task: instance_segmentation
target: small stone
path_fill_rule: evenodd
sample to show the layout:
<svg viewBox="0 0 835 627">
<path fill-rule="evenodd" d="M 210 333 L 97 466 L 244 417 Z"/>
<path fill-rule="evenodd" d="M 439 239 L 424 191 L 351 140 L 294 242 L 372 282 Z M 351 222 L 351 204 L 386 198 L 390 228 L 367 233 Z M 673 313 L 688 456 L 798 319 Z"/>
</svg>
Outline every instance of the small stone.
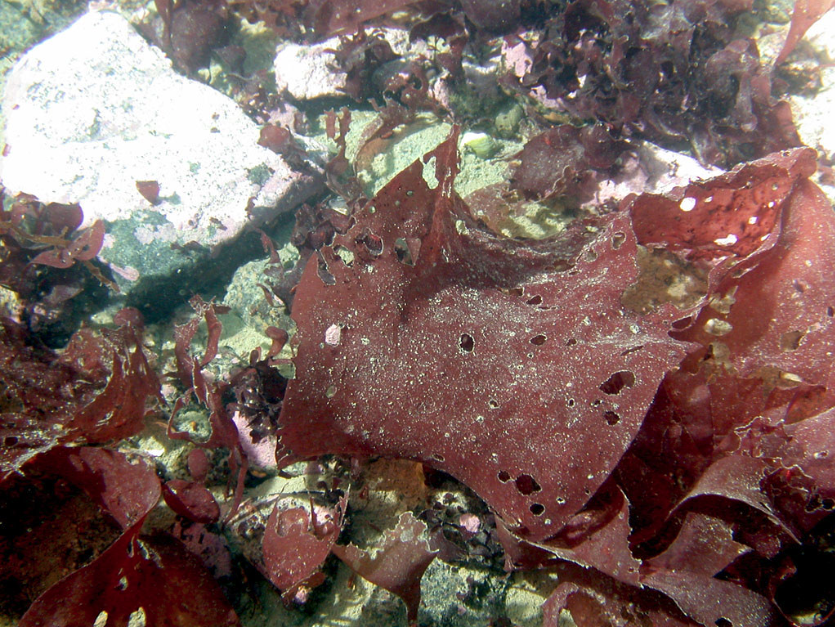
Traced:
<svg viewBox="0 0 835 627">
<path fill-rule="evenodd" d="M 276 85 L 279 92 L 285 91 L 298 100 L 310 100 L 323 97 L 343 97 L 347 79 L 346 73 L 336 69 L 336 56 L 331 50 L 338 49 L 340 45 L 338 36 L 313 45 L 304 45 L 287 42 L 278 47 L 274 65 Z"/>
<path fill-rule="evenodd" d="M 497 133 L 500 137 L 510 138 L 515 136 L 523 116 L 523 108 L 519 105 L 515 103 L 501 111 L 496 115 L 495 126 Z"/>
<path fill-rule="evenodd" d="M 339 346 L 341 339 L 341 327 L 335 324 L 332 324 L 326 329 L 325 334 L 325 343 L 331 346 Z"/>
<path fill-rule="evenodd" d="M 461 138 L 461 144 L 465 149 L 469 150 L 482 159 L 487 159 L 495 153 L 497 146 L 493 138 L 488 134 L 481 132 L 474 132 L 470 131 L 465 133 Z"/>
</svg>

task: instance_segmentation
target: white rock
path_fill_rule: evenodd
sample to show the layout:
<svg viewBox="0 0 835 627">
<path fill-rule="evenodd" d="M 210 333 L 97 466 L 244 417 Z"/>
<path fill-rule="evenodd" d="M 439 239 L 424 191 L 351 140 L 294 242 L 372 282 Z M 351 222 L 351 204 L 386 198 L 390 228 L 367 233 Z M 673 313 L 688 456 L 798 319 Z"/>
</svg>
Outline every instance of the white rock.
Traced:
<svg viewBox="0 0 835 627">
<path fill-rule="evenodd" d="M 712 166 L 704 167 L 694 158 L 662 148 L 649 142 L 635 142 L 633 150 L 623 154 L 623 163 L 618 173 L 613 179 L 604 181 L 600 185 L 593 201 L 588 204 L 592 206 L 607 201 L 617 202 L 629 195 L 647 192 L 659 194 L 667 194 L 677 187 L 683 187 L 694 181 L 705 180 L 723 173 L 722 169 Z"/>
<path fill-rule="evenodd" d="M 807 31 L 805 36 L 820 63 L 821 89 L 811 97 L 805 94 L 792 95 L 789 99 L 794 119 L 800 138 L 804 143 L 816 149 L 826 162 L 831 162 L 835 157 L 835 121 L 832 116 L 835 109 L 835 69 L 830 65 L 835 56 L 835 11 L 829 11 Z M 835 187 L 818 181 L 820 186 L 835 206 Z"/>
<path fill-rule="evenodd" d="M 801 139 L 808 145 L 820 150 L 828 160 L 835 157 L 835 123 L 833 123 L 832 113 L 835 108 L 835 68 L 831 68 L 831 62 L 835 57 L 835 11 L 831 11 L 826 14 L 807 31 L 805 37 L 818 57 L 821 63 L 830 63 L 820 69 L 822 88 L 811 98 L 805 95 L 795 95 L 790 98 L 792 110 Z"/>
<path fill-rule="evenodd" d="M 339 48 L 339 38 L 334 37 L 314 45 L 303 45 L 287 42 L 278 46 L 274 64 L 276 85 L 279 92 L 285 91 L 298 100 L 309 100 L 322 97 L 332 97 L 345 96 L 341 90 L 346 86 L 347 74 L 336 69 L 334 53 L 328 51 Z"/>
<path fill-rule="evenodd" d="M 813 46 L 825 54 L 830 60 L 835 58 L 835 36 L 832 35 L 835 28 L 835 11 L 829 11 L 823 15 L 820 19 L 811 26 L 804 36 Z"/>
<path fill-rule="evenodd" d="M 801 96 L 791 96 L 790 101 L 798 132 L 804 143 L 817 149 L 828 159 L 835 158 L 835 125 L 832 114 L 835 109 L 835 71 L 828 71 L 829 83 L 812 98 L 808 98 Z"/>
<path fill-rule="evenodd" d="M 259 216 L 265 219 L 296 204 L 312 192 L 311 177 L 295 173 L 280 156 L 257 144 L 259 129 L 231 99 L 207 86 L 176 74 L 162 51 L 149 45 L 123 17 L 109 11 L 85 14 L 68 29 L 41 43 L 21 58 L 8 77 L 3 105 L 7 121 L 5 154 L 0 161 L 0 179 L 10 193 L 30 192 L 44 202 L 81 203 L 87 223 L 99 218 L 110 221 L 125 220 L 141 209 L 158 215 L 135 232 L 136 240 L 196 241 L 208 247 L 234 238 L 248 221 L 247 206 L 251 198 Z M 154 207 L 137 191 L 136 181 L 154 180 L 160 183 L 160 203 Z"/>
<path fill-rule="evenodd" d="M 285 91 L 298 100 L 310 100 L 323 97 L 344 97 L 347 75 L 337 67 L 335 54 L 331 51 L 341 49 L 341 37 L 335 36 L 313 45 L 302 45 L 289 42 L 284 42 L 278 46 L 274 64 L 276 84 L 279 92 Z M 375 33 L 382 36 L 390 45 L 394 53 L 408 59 L 412 59 L 428 53 L 426 43 L 421 40 L 410 42 L 408 31 L 395 28 L 375 28 Z"/>
</svg>

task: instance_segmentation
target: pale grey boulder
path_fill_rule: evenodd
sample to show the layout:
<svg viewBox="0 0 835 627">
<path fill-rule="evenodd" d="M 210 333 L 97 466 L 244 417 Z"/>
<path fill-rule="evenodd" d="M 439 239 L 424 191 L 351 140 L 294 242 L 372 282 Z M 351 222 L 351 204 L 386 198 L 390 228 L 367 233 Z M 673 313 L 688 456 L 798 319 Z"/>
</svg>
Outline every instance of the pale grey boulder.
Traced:
<svg viewBox="0 0 835 627">
<path fill-rule="evenodd" d="M 100 218 L 106 222 L 108 234 L 99 258 L 110 266 L 129 303 L 145 308 L 169 307 L 173 298 L 180 302 L 212 272 L 225 273 L 224 261 L 233 265 L 242 252 L 224 253 L 235 248 L 243 231 L 272 221 L 322 190 L 321 168 L 310 162 L 295 170 L 281 156 L 258 144 L 259 128 L 232 100 L 210 87 L 175 73 L 163 52 L 147 43 L 121 15 L 109 12 L 93 12 L 82 17 L 70 27 L 35 47 L 21 58 L 8 76 L 3 104 L 6 120 L 6 148 L 0 162 L 0 178 L 8 193 L 30 193 L 44 202 L 80 203 L 87 225 Z M 152 203 L 137 190 L 137 181 L 157 181 L 160 187 L 158 200 Z"/>
</svg>

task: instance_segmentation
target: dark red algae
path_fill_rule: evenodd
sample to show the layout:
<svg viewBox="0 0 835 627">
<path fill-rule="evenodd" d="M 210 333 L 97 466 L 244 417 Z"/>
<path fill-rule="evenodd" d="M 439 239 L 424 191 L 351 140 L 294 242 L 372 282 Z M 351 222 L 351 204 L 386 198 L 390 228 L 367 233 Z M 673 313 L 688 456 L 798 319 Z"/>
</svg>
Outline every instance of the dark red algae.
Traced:
<svg viewBox="0 0 835 627">
<path fill-rule="evenodd" d="M 548 624 L 556 624 L 560 609 L 577 609 L 577 624 L 597 624 L 601 615 L 613 620 L 624 611 L 647 612 L 674 624 L 780 625 L 782 587 L 808 573 L 773 568 L 773 559 L 787 560 L 819 532 L 817 525 L 830 518 L 833 477 L 813 456 L 828 453 L 827 444 L 812 444 L 817 427 L 831 420 L 832 360 L 823 356 L 832 347 L 835 285 L 826 277 L 835 215 L 808 177 L 816 167 L 813 150 L 799 149 L 772 156 L 665 196 L 646 194 L 625 200 L 620 211 L 574 222 L 559 238 L 532 243 L 498 237 L 481 226 L 452 188 L 457 169 L 457 130 L 444 143 L 399 174 L 356 214 L 353 226 L 308 261 L 294 299 L 296 377 L 289 382 L 279 423 L 279 464 L 331 454 L 412 459 L 454 476 L 477 493 L 498 515 L 509 568 L 556 567 L 565 579 L 549 603 Z M 639 313 L 623 304 L 624 294 L 639 282 L 638 246 L 670 251 L 708 274 L 709 291 L 687 310 L 665 304 Z M 570 565 L 595 569 L 613 596 Z M 422 174 L 431 161 L 438 184 L 431 188 Z"/>
<path fill-rule="evenodd" d="M 231 309 L 199 296 L 192 298 L 193 315 L 173 328 L 173 347 L 154 342 L 140 314 L 124 308 L 109 325 L 80 322 L 96 287 L 113 285 L 95 257 L 113 235 L 101 221 L 83 229 L 78 205 L 43 204 L 23 195 L 0 208 L 0 283 L 17 296 L 0 322 L 0 609 L 24 626 L 73 625 L 244 625 L 271 603 L 262 590 L 277 591 L 288 610 L 311 618 L 328 594 L 342 599 L 337 567 L 357 575 L 402 599 L 409 625 L 433 624 L 426 589 L 438 559 L 465 568 L 477 566 L 507 589 L 505 571 L 544 572 L 554 577 L 541 609 L 543 626 L 823 627 L 835 619 L 835 212 L 812 181 L 819 157 L 802 146 L 785 100 L 780 70 L 764 67 L 755 41 L 738 30 L 756 6 L 749 0 L 155 0 L 159 16 L 147 32 L 182 72 L 193 75 L 218 57 L 261 128 L 260 143 L 301 167 L 309 158 L 296 133 L 310 123 L 301 103 L 283 106 L 263 75 L 244 76 L 245 48 L 227 44 L 237 17 L 262 22 L 284 41 L 309 42 L 341 37 L 332 70 L 347 75 L 344 98 L 323 116 L 338 151 L 324 167 L 332 196 L 297 210 L 292 242 L 301 254 L 296 268 L 285 268 L 265 225 L 259 236 L 270 262 L 255 282 L 269 310 L 289 304 L 297 332 L 264 323 L 265 348 L 229 357 L 221 321 Z M 501 101 L 524 109 L 524 146 L 512 156 L 508 181 L 467 197 L 455 192 L 460 124 L 478 129 L 495 113 L 484 102 L 467 108 L 467 63 L 499 49 L 525 61 L 503 65 L 492 84 Z M 640 141 L 689 153 L 728 172 L 665 192 L 633 194 L 614 203 L 593 202 L 601 183 L 620 174 Z M 416 160 L 368 200 L 357 175 L 393 137 L 429 112 L 452 124 L 446 140 Z M 535 241 L 498 235 L 479 215 L 498 225 L 523 201 L 567 209 L 578 215 L 559 235 Z M 388 519 L 363 526 L 363 509 L 380 494 L 366 475 L 374 464 L 407 464 L 417 496 Z M 797 0 L 781 63 L 833 0 Z M 425 58 L 403 59 L 381 34 L 394 22 L 408 30 L 409 40 L 446 41 Z M 279 479 L 293 462 L 308 462 L 299 493 L 270 493 L 265 499 L 261 481 Z M 351 163 L 348 103 L 375 109 Z M 185 448 L 179 465 L 139 446 L 143 434 Z M 471 578 L 449 607 L 470 621 L 479 585 Z M 158 181 L 136 181 L 136 191 L 152 204 L 160 202 Z M 512 625 L 502 605 L 489 618 L 495 625 Z M 195 416 L 205 418 L 206 436 L 198 437 Z M 268 459 L 275 445 L 278 479 Z"/>
</svg>

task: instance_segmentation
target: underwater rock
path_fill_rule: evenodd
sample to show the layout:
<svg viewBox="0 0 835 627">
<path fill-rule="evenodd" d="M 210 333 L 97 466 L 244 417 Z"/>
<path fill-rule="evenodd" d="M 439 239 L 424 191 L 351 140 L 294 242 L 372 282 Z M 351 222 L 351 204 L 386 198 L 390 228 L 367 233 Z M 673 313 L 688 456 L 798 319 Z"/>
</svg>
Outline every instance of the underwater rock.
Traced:
<svg viewBox="0 0 835 627">
<path fill-rule="evenodd" d="M 234 242 L 248 224 L 265 223 L 321 190 L 321 175 L 314 165 L 303 163 L 304 171 L 294 170 L 281 156 L 258 144 L 259 129 L 231 99 L 203 84 L 176 74 L 161 51 L 149 45 L 124 18 L 112 12 L 88 13 L 68 29 L 30 50 L 10 73 L 4 99 L 7 122 L 7 144 L 0 165 L 0 177 L 8 192 L 33 194 L 45 202 L 80 203 L 86 224 L 102 218 L 107 224 L 107 237 L 99 258 L 110 266 L 123 292 L 129 292 L 129 302 L 140 307 L 170 300 L 158 290 L 174 276 L 178 282 L 198 270 L 204 276 L 210 250 L 218 260 L 217 247 Z M 156 194 L 142 193 L 155 183 Z"/>
<path fill-rule="evenodd" d="M 809 44 L 803 51 L 802 55 L 795 53 L 799 58 L 801 67 L 818 68 L 819 76 L 811 80 L 819 82 L 818 87 L 813 87 L 814 82 L 810 82 L 809 89 L 797 94 L 790 95 L 789 100 L 799 135 L 805 144 L 815 148 L 818 152 L 823 164 L 831 165 L 835 159 L 835 129 L 831 121 L 831 113 L 835 107 L 835 88 L 832 83 L 835 78 L 835 68 L 826 61 L 835 55 L 835 42 L 830 34 L 835 26 L 835 12 L 829 12 L 810 28 L 805 37 Z M 821 187 L 831 202 L 835 205 L 835 187 L 829 170 L 822 167 L 821 172 L 823 176 L 816 181 Z"/>
<path fill-rule="evenodd" d="M 590 208 L 607 201 L 618 202 L 632 193 L 639 194 L 644 192 L 665 194 L 671 192 L 675 187 L 684 186 L 693 181 L 706 179 L 721 174 L 722 170 L 714 166 L 704 166 L 690 156 L 664 149 L 650 142 L 634 141 L 631 149 L 620 156 L 621 162 L 620 167 L 614 175 L 601 181 L 594 195 L 594 200 L 585 204 Z"/>
<path fill-rule="evenodd" d="M 397 58 L 416 58 L 429 51 L 424 41 L 411 41 L 407 30 L 395 28 L 377 28 L 372 35 L 358 34 L 353 37 L 335 36 L 314 44 L 298 44 L 285 41 L 278 46 L 274 63 L 276 85 L 279 93 L 284 92 L 301 101 L 328 98 L 359 97 L 359 92 L 367 82 L 371 83 L 382 81 L 391 74 L 397 72 L 402 64 Z"/>
<path fill-rule="evenodd" d="M 307 100 L 323 97 L 339 97 L 344 95 L 343 91 L 347 81 L 347 74 L 335 67 L 336 54 L 332 50 L 339 47 L 339 37 L 334 37 L 314 45 L 305 45 L 287 42 L 278 47 L 274 63 L 276 82 L 279 92 L 285 91 L 298 100 Z"/>
</svg>

